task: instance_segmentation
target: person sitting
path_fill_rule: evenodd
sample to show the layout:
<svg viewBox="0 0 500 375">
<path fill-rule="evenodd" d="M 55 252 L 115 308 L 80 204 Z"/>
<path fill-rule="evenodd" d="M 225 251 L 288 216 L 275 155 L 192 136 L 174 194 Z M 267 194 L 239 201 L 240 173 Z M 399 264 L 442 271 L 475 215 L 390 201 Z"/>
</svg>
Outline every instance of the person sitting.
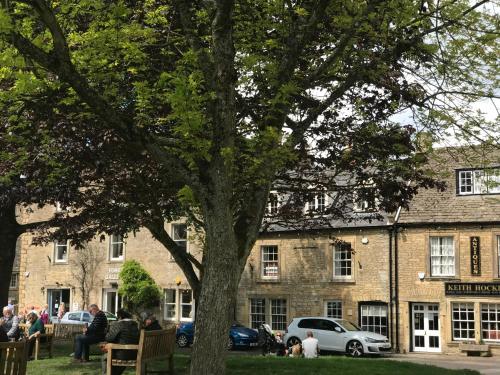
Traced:
<svg viewBox="0 0 500 375">
<path fill-rule="evenodd" d="M 3 308 L 3 316 L 0 321 L 0 325 L 1 329 L 5 332 L 7 336 L 10 341 L 15 341 L 19 339 L 20 334 L 19 321 L 18 317 L 14 315 L 11 309 L 7 306 Z"/>
<path fill-rule="evenodd" d="M 27 344 L 28 346 L 28 357 L 31 361 L 33 350 L 35 344 L 36 338 L 45 333 L 45 328 L 43 323 L 38 317 L 37 313 L 30 312 L 27 317 L 28 321 L 30 322 L 30 326 L 28 332 Z"/>
<path fill-rule="evenodd" d="M 144 324 L 144 329 L 145 331 L 160 330 L 163 328 L 161 326 L 154 315 L 150 315 L 145 319 Z"/>
<path fill-rule="evenodd" d="M 131 344 L 138 344 L 139 340 L 139 331 L 137 323 L 131 319 L 131 315 L 126 311 L 120 308 L 117 312 L 118 321 L 111 326 L 109 331 L 105 338 L 106 343 Z M 113 350 L 113 358 L 123 360 L 134 360 L 137 356 L 137 350 Z M 126 367 L 114 366 L 112 368 L 111 375 L 120 375 L 125 371 Z M 107 354 L 103 356 L 102 366 L 103 374 L 106 374 Z M 105 344 L 101 347 L 103 351 L 107 351 Z"/>
<path fill-rule="evenodd" d="M 96 344 L 105 340 L 108 324 L 106 316 L 104 312 L 100 310 L 96 304 L 89 305 L 89 313 L 94 316 L 92 323 L 88 327 L 84 329 L 83 334 L 75 336 L 75 343 L 74 362 L 89 362 L 89 348 L 91 344 Z"/>
<path fill-rule="evenodd" d="M 312 331 L 307 331 L 307 338 L 302 341 L 302 351 L 305 358 L 315 358 L 317 357 L 319 352 L 318 341 L 317 339 L 313 337 L 313 335 Z"/>
</svg>

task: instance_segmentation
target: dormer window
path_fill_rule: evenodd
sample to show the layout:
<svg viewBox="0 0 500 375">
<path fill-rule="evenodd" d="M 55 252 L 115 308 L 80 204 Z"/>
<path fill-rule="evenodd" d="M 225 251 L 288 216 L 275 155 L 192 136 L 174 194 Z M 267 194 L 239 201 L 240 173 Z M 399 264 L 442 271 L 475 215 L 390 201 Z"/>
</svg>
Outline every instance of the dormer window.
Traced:
<svg viewBox="0 0 500 375">
<path fill-rule="evenodd" d="M 354 202 L 353 207 L 354 211 L 359 212 L 371 212 L 377 210 L 377 201 L 375 188 L 364 188 L 363 191 L 359 190 L 354 194 Z"/>
<path fill-rule="evenodd" d="M 460 170 L 457 171 L 457 195 L 497 194 L 500 194 L 500 167 L 495 167 L 497 168 Z"/>
<path fill-rule="evenodd" d="M 306 207 L 306 211 L 311 213 L 318 212 L 324 212 L 326 208 L 327 204 L 327 194 L 323 192 L 315 195 L 307 202 Z"/>
<path fill-rule="evenodd" d="M 279 200 L 279 196 L 277 192 L 271 192 L 269 195 L 266 209 L 266 213 L 269 215 L 276 215 L 278 211 L 280 203 Z"/>
</svg>

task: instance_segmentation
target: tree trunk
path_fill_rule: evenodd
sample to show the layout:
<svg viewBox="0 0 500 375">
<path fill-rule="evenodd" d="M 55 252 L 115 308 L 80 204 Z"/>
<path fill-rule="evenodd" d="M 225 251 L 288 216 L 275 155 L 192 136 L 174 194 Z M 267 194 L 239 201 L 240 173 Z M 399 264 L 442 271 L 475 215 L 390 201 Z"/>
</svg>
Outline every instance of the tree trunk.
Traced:
<svg viewBox="0 0 500 375">
<path fill-rule="evenodd" d="M 6 306 L 8 302 L 10 283 L 16 252 L 16 247 L 17 239 L 21 232 L 21 226 L 16 219 L 15 205 L 0 208 L 0 306 Z"/>
<path fill-rule="evenodd" d="M 223 375 L 225 371 L 225 363 L 229 334 L 229 329 L 233 319 L 233 308 L 235 304 L 239 277 L 238 272 L 238 255 L 236 242 L 232 226 L 232 221 L 228 211 L 221 208 L 219 211 L 215 209 L 207 215 L 206 250 L 204 257 L 204 268 L 203 277 L 196 315 L 196 326 L 195 337 L 191 361 L 190 375 Z"/>
</svg>

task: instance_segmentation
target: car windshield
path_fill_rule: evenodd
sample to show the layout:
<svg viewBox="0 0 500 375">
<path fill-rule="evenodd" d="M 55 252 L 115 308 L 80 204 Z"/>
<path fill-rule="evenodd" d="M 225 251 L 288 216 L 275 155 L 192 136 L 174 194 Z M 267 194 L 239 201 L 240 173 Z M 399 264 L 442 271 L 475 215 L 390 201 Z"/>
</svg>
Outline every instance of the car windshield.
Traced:
<svg viewBox="0 0 500 375">
<path fill-rule="evenodd" d="M 336 321 L 342 326 L 342 327 L 348 331 L 361 331 L 361 329 L 354 324 L 349 321 L 341 319 Z"/>
</svg>

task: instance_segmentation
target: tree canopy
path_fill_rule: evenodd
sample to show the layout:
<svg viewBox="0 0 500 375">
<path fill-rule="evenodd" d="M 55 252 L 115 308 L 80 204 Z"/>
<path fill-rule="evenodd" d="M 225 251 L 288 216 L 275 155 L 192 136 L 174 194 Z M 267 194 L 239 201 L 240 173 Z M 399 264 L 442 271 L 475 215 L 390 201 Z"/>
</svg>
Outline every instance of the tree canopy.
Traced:
<svg viewBox="0 0 500 375">
<path fill-rule="evenodd" d="M 405 207 L 418 188 L 436 186 L 436 181 L 424 171 L 425 153 L 415 150 L 417 134 L 426 128 L 436 137 L 453 134 L 497 144 L 496 124 L 485 120 L 470 107 L 481 98 L 497 99 L 498 18 L 490 1 L 448 0 L 306 0 L 200 1 L 164 0 L 120 1 L 96 0 L 3 0 L 0 12 L 0 181 L 7 195 L 21 185 L 26 193 L 19 201 L 39 204 L 60 202 L 67 209 L 46 224 L 38 242 L 67 237 L 80 244 L 100 233 L 124 233 L 146 227 L 171 253 L 192 287 L 197 301 L 197 329 L 191 369 L 191 374 L 223 374 L 225 341 L 240 275 L 264 221 L 269 193 L 273 188 L 288 199 L 265 223 L 282 222 L 305 225 L 327 225 L 333 218 L 352 219 L 346 213 L 357 195 L 374 195 L 381 210 L 391 211 L 400 206 Z M 165 230 L 164 221 L 184 217 L 204 234 L 205 248 L 201 262 L 178 246 Z M 325 210 L 304 216 L 303 205 L 324 190 L 332 195 Z"/>
</svg>

